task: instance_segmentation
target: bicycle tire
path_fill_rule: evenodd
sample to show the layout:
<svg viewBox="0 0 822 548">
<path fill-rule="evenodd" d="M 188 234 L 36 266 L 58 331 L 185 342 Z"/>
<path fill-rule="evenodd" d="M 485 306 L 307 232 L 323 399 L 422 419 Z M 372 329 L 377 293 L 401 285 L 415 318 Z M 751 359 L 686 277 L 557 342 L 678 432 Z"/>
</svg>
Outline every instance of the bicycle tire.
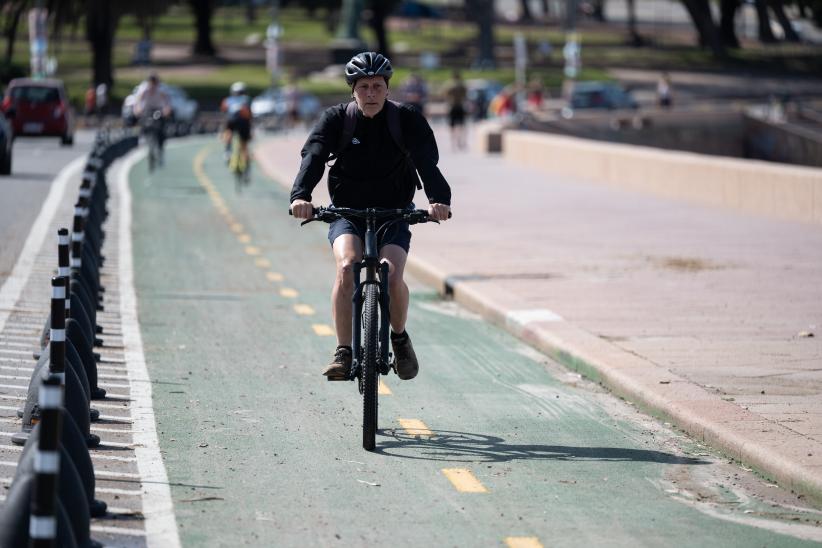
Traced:
<svg viewBox="0 0 822 548">
<path fill-rule="evenodd" d="M 376 284 L 366 284 L 363 314 L 363 341 L 364 345 L 363 360 L 361 372 L 363 384 L 363 448 L 368 451 L 372 451 L 375 447 L 375 439 L 378 421 L 378 390 L 379 374 L 377 361 L 378 357 L 378 318 L 379 302 Z"/>
</svg>

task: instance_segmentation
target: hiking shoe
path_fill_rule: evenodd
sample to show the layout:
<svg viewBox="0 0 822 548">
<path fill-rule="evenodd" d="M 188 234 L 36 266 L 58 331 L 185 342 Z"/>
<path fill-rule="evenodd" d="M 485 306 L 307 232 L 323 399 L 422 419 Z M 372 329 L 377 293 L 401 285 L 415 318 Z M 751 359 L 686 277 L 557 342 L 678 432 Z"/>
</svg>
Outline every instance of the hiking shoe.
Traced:
<svg viewBox="0 0 822 548">
<path fill-rule="evenodd" d="M 332 360 L 324 370 L 322 374 L 330 378 L 345 378 L 349 373 L 352 362 L 352 350 L 348 347 L 338 346 Z"/>
<path fill-rule="evenodd" d="M 391 334 L 391 341 L 395 359 L 394 364 L 395 371 L 401 380 L 409 380 L 414 378 L 417 374 L 419 369 L 419 365 L 409 336 L 406 331 L 401 334 Z"/>
</svg>

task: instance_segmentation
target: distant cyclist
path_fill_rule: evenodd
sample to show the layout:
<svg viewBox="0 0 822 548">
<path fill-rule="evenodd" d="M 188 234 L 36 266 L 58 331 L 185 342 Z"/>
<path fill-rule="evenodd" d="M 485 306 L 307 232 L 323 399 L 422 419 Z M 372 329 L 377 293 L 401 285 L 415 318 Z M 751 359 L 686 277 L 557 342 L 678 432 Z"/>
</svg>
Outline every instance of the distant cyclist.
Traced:
<svg viewBox="0 0 822 548">
<path fill-rule="evenodd" d="M 247 94 L 245 83 L 237 81 L 230 86 L 230 95 L 222 101 L 221 110 L 226 116 L 226 128 L 223 134 L 227 163 L 231 155 L 232 140 L 235 132 L 239 138 L 241 159 L 247 167 L 248 164 L 248 143 L 251 139 L 251 121 L 250 98 Z"/>
<path fill-rule="evenodd" d="M 388 84 L 393 72 L 391 64 L 382 54 L 366 51 L 353 57 L 345 67 L 347 85 L 351 86 L 354 103 L 336 105 L 326 110 L 308 138 L 302 150 L 302 162 L 291 192 L 292 214 L 299 219 L 312 218 L 311 193 L 322 177 L 326 163 L 333 153 L 337 158 L 328 175 L 329 193 L 334 206 L 356 208 L 406 208 L 412 205 L 418 174 L 422 180 L 429 203 L 427 208 L 431 219 L 445 221 L 449 216 L 451 194 L 450 187 L 437 166 L 439 155 L 434 135 L 424 116 L 413 107 L 388 101 Z M 341 218 L 330 225 L 328 236 L 336 262 L 336 278 L 332 291 L 332 311 L 338 344 L 332 360 L 322 373 L 328 377 L 339 378 L 347 374 L 352 363 L 352 321 L 353 265 L 362 259 L 365 224 Z M 380 242 L 379 257 L 389 263 L 389 279 L 391 342 L 395 357 L 396 374 L 403 380 L 414 378 L 419 368 L 416 356 L 405 328 L 410 294 L 403 278 L 411 236 L 408 223 L 397 223 L 385 232 Z M 356 122 L 347 143 L 342 141 L 347 123 Z M 392 118 L 400 126 L 392 131 Z M 399 144 L 397 134 L 402 136 Z"/>
<path fill-rule="evenodd" d="M 145 84 L 139 92 L 133 108 L 134 116 L 138 119 L 147 119 L 153 117 L 155 113 L 159 113 L 159 119 L 151 121 L 149 125 L 156 134 L 157 143 L 160 154 L 159 160 L 162 165 L 165 136 L 165 121 L 172 113 L 170 98 L 161 87 L 159 77 L 156 73 L 152 73 Z"/>
</svg>

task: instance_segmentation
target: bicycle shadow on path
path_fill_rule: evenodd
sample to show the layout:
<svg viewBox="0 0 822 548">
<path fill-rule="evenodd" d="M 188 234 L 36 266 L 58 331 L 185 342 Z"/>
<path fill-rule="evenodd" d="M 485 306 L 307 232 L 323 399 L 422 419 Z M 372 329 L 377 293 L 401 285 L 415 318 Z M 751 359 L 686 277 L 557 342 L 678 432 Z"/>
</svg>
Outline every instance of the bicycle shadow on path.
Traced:
<svg viewBox="0 0 822 548">
<path fill-rule="evenodd" d="M 555 445 L 527 444 L 510 444 L 502 438 L 486 434 L 433 430 L 431 435 L 413 435 L 398 429 L 383 429 L 378 431 L 378 437 L 375 453 L 393 457 L 423 460 L 455 462 L 508 462 L 518 460 L 592 461 L 607 462 L 650 462 L 677 465 L 708 465 L 710 461 L 660 451 L 612 447 L 582 447 Z"/>
</svg>

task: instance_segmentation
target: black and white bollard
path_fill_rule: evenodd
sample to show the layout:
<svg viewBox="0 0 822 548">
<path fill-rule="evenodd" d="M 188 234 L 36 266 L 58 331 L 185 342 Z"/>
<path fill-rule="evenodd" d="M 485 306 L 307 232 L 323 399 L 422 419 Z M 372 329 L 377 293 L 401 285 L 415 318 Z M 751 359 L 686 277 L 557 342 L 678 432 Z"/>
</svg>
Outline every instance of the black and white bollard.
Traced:
<svg viewBox="0 0 822 548">
<path fill-rule="evenodd" d="M 62 428 L 62 379 L 56 374 L 44 380 L 39 392 L 39 403 L 41 418 L 40 434 L 34 462 L 35 476 L 31 510 L 29 533 L 31 548 L 51 548 L 57 545 L 57 491 L 60 462 L 59 442 Z"/>
<path fill-rule="evenodd" d="M 38 394 L 41 380 L 46 378 L 51 374 L 58 374 L 65 382 L 65 409 L 76 423 L 90 448 L 99 444 L 99 437 L 90 433 L 90 410 L 83 386 L 77 374 L 72 367 L 66 368 L 66 320 L 64 316 L 67 279 L 63 277 L 53 277 L 52 281 L 51 320 L 51 328 L 48 365 L 41 364 L 40 368 L 36 369 L 30 384 L 23 412 L 22 431 L 12 437 L 12 442 L 18 445 L 23 445 L 35 423 L 39 420 Z"/>
</svg>

